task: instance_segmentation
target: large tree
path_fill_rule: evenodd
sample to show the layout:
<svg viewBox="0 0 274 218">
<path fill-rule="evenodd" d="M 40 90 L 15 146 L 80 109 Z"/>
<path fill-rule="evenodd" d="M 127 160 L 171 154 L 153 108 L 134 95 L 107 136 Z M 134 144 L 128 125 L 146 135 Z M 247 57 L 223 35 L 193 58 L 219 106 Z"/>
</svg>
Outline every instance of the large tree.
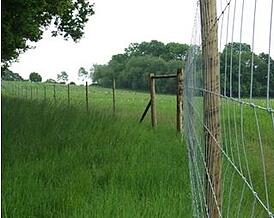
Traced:
<svg viewBox="0 0 274 218">
<path fill-rule="evenodd" d="M 42 80 L 42 79 L 41 75 L 35 72 L 32 72 L 29 76 L 29 80 L 32 82 L 41 82 Z"/>
<path fill-rule="evenodd" d="M 1 61 L 4 63 L 8 63 L 16 59 L 20 53 L 30 48 L 28 41 L 36 42 L 41 39 L 44 31 L 51 25 L 54 27 L 52 31 L 52 36 L 62 35 L 66 39 L 71 38 L 75 41 L 77 41 L 84 35 L 84 24 L 88 21 L 88 17 L 94 14 L 93 6 L 94 5 L 85 0 L 44 0 L 40 1 L 36 0 L 2 0 L 1 5 L 1 19 L 2 25 L 1 30 L 2 34 L 1 41 Z"/>
</svg>

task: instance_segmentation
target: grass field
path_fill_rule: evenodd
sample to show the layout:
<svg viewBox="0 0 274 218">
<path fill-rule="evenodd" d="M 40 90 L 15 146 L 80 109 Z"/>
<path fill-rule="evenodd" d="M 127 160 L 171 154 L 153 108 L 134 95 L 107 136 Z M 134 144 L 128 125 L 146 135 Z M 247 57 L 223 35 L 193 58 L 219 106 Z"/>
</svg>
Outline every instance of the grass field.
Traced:
<svg viewBox="0 0 274 218">
<path fill-rule="evenodd" d="M 192 217 L 191 206 L 192 202 L 188 169 L 187 148 L 181 137 L 176 134 L 175 126 L 176 96 L 166 95 L 157 95 L 158 128 L 154 130 L 150 129 L 149 114 L 143 123 L 139 125 L 138 121 L 149 99 L 148 93 L 118 90 L 116 97 L 116 115 L 112 115 L 112 95 L 111 90 L 98 87 L 89 87 L 89 113 L 86 112 L 84 86 L 70 86 L 70 108 L 67 99 L 67 87 L 60 85 L 56 86 L 56 100 L 53 99 L 53 85 L 46 85 L 46 96 L 44 86 L 26 83 L 3 82 L 2 87 L 2 210 L 3 217 Z M 253 181 L 258 193 L 262 194 L 264 190 L 257 132 L 254 123 L 254 111 L 249 108 L 243 108 L 245 141 Z M 231 145 L 230 154 L 237 166 L 242 164 L 245 173 L 244 160 L 238 157 L 237 146 L 236 139 L 240 142 L 240 107 L 228 102 L 224 102 L 222 108 L 223 137 L 224 145 Z M 224 161 L 223 176 L 224 190 L 223 194 L 224 214 L 229 217 L 237 217 L 243 184 L 228 164 Z M 265 155 L 270 201 L 270 205 L 274 206 L 274 136 L 271 120 L 266 113 L 258 111 Z M 241 217 L 249 217 L 253 200 L 252 196 L 246 188 L 241 209 Z M 258 203 L 255 210 L 256 217 L 266 217 Z M 232 184 L 231 177 L 235 178 Z"/>
</svg>

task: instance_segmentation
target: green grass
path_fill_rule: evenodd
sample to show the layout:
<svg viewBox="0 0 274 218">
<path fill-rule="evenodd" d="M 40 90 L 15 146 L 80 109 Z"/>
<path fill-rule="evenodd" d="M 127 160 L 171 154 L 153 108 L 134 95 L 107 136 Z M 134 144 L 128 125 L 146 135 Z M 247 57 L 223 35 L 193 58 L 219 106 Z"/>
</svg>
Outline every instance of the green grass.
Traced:
<svg viewBox="0 0 274 218">
<path fill-rule="evenodd" d="M 78 107 L 57 106 L 47 103 L 8 97 L 2 97 L 2 104 L 2 147 L 2 212 L 5 217 L 182 217 L 191 216 L 190 204 L 191 200 L 187 166 L 186 149 L 172 128 L 160 128 L 154 131 L 147 125 L 140 125 L 134 120 L 121 120 L 101 110 L 92 110 L 90 114 Z"/>
<path fill-rule="evenodd" d="M 191 205 L 192 201 L 188 168 L 187 149 L 186 145 L 176 133 L 175 125 L 176 97 L 171 95 L 157 95 L 158 128 L 154 130 L 150 127 L 149 113 L 143 124 L 137 123 L 149 99 L 149 94 L 118 89 L 116 97 L 116 115 L 112 116 L 112 95 L 111 90 L 98 87 L 89 87 L 89 105 L 90 113 L 86 114 L 84 86 L 70 86 L 70 108 L 67 101 L 67 87 L 63 85 L 56 85 L 56 100 L 53 99 L 53 84 L 40 85 L 23 82 L 2 82 L 2 214 L 6 217 L 192 217 Z M 242 166 L 243 175 L 248 175 L 243 156 L 240 115 L 241 109 L 238 104 L 224 101 L 221 109 L 223 144 L 229 146 L 228 153 L 238 167 Z M 254 186 L 261 199 L 265 200 L 261 156 L 254 116 L 254 110 L 250 107 L 243 106 L 244 143 Z M 274 136 L 271 120 L 268 113 L 257 110 L 266 164 L 270 205 L 274 206 Z M 243 188 L 243 181 L 223 157 L 223 213 L 225 217 L 230 206 L 229 217 L 236 217 Z M 239 217 L 249 217 L 253 202 L 253 196 L 246 187 Z M 266 217 L 260 205 L 255 203 L 255 217 Z M 203 137 L 201 124 L 197 121 L 197 131 L 201 131 L 200 137 Z M 265 101 L 257 98 L 256 103 L 263 105 Z M 203 108 L 198 98 L 198 109 Z M 239 147 L 240 160 L 236 155 Z M 46 97 L 43 93 L 46 86 Z M 32 99 L 29 93 L 32 88 Z"/>
</svg>

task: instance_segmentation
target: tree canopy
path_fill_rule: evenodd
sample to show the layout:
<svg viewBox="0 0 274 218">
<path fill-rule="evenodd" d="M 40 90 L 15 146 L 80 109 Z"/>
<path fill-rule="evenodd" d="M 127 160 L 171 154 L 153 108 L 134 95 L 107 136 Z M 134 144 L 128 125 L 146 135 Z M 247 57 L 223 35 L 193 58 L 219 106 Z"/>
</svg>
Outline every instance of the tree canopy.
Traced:
<svg viewBox="0 0 274 218">
<path fill-rule="evenodd" d="M 57 74 L 57 81 L 60 82 L 67 82 L 68 80 L 68 74 L 64 71 L 63 71 L 59 74 Z"/>
<path fill-rule="evenodd" d="M 42 79 L 41 75 L 35 72 L 32 72 L 31 74 L 30 72 L 29 79 L 31 82 L 41 82 L 42 80 Z"/>
<path fill-rule="evenodd" d="M 240 69 L 241 75 L 240 73 L 241 87 L 241 96 L 248 97 L 250 93 L 251 70 L 252 66 L 252 52 L 249 45 L 244 43 L 240 44 L 241 43 L 234 42 L 226 45 L 221 55 L 220 59 L 221 85 L 221 91 L 227 95 L 230 95 L 230 85 L 232 88 L 231 93 L 233 97 L 237 97 L 239 92 L 238 87 L 238 73 Z M 269 55 L 264 53 L 257 54 L 253 53 L 253 76 L 253 86 L 252 90 L 253 92 L 253 96 L 266 96 L 267 90 L 268 59 Z M 270 96 L 274 97 L 274 60 L 270 57 Z M 232 76 L 232 84 L 230 84 L 230 72 Z M 239 64 L 239 60 L 240 50 L 241 52 L 241 61 Z"/>
<path fill-rule="evenodd" d="M 183 67 L 187 59 L 188 50 L 190 46 L 186 44 L 175 43 L 173 42 L 166 44 L 153 40 L 150 42 L 132 43 L 126 48 L 124 53 L 114 55 L 107 65 L 94 65 L 93 81 L 105 87 L 111 87 L 111 82 L 112 78 L 117 78 L 116 83 L 118 88 L 122 88 L 140 90 L 147 90 L 148 86 L 147 82 L 147 78 L 150 73 L 160 74 L 175 73 L 177 69 Z M 240 77 L 241 81 L 241 96 L 245 97 L 249 96 L 251 73 L 252 52 L 249 44 L 243 43 L 239 43 L 235 42 L 227 44 L 220 54 L 221 91 L 223 95 L 225 93 L 230 96 L 230 71 L 232 74 L 232 88 L 231 93 L 234 98 L 238 96 L 238 75 L 239 69 L 241 73 Z M 268 61 L 269 55 L 264 53 L 257 54 L 253 53 L 254 60 L 253 69 L 254 74 L 253 85 L 253 96 L 266 96 L 267 88 L 267 83 Z M 156 88 L 158 92 L 167 93 L 172 93 L 176 91 L 176 82 L 173 78 L 168 80 L 161 80 L 157 81 Z M 274 96 L 274 82 L 274 61 L 270 57 L 270 96 Z M 201 49 L 196 46 L 194 50 L 197 61 L 201 63 Z M 202 86 L 202 78 L 198 78 L 198 83 Z M 200 63 L 195 70 L 201 70 Z M 241 55 L 241 62 L 239 65 L 239 55 Z"/>
<path fill-rule="evenodd" d="M 28 41 L 36 42 L 41 39 L 43 33 L 50 25 L 54 26 L 52 33 L 53 36 L 61 35 L 66 39 L 71 38 L 75 41 L 77 41 L 84 35 L 84 26 L 90 16 L 94 14 L 93 6 L 94 5 L 85 0 L 45 0 L 41 1 L 33 0 L 2 0 L 1 5 L 1 20 L 2 24 L 1 31 L 2 35 L 1 40 L 1 60 L 3 63 L 7 63 L 17 58 L 20 53 L 30 48 Z"/>
<path fill-rule="evenodd" d="M 5 67 L 1 67 L 1 78 L 2 80 L 11 81 L 23 81 L 23 78 L 17 73 L 12 72 L 12 71 Z"/>
<path fill-rule="evenodd" d="M 174 73 L 179 68 L 183 67 L 188 52 L 189 44 L 171 43 L 165 44 L 155 40 L 149 41 L 151 42 L 131 43 L 122 54 L 113 55 L 112 58 L 107 65 L 94 65 L 93 81 L 98 83 L 103 86 L 110 87 L 112 78 L 116 78 L 117 87 L 129 89 L 142 90 L 147 90 L 147 78 L 150 73 L 164 74 L 169 73 Z M 175 92 L 176 90 L 175 86 L 176 82 L 173 78 L 167 81 L 159 81 L 157 84 L 157 90 L 163 92 Z"/>
<path fill-rule="evenodd" d="M 80 67 L 78 71 L 78 79 L 82 81 L 84 81 L 88 79 L 90 77 L 89 73 L 84 67 Z"/>
</svg>

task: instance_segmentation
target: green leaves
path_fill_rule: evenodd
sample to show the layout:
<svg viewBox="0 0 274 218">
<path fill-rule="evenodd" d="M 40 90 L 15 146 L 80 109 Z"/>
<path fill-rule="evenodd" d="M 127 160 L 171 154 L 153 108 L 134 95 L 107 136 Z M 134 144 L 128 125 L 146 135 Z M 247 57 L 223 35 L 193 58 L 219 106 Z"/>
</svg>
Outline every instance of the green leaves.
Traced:
<svg viewBox="0 0 274 218">
<path fill-rule="evenodd" d="M 93 80 L 103 86 L 110 87 L 112 78 L 116 78 L 117 87 L 138 90 L 147 90 L 147 78 L 150 73 L 162 74 L 171 73 L 175 73 L 177 69 L 182 67 L 184 62 L 186 59 L 189 45 L 177 43 L 171 43 L 165 44 L 156 40 L 149 41 L 151 42 L 132 43 L 126 48 L 124 53 L 122 54 L 113 55 L 112 58 L 107 65 L 95 65 Z M 172 81 L 161 81 L 157 82 L 157 90 L 161 92 L 167 92 L 171 93 L 175 91 L 176 83 Z"/>
<path fill-rule="evenodd" d="M 44 0 L 40 1 L 34 0 L 15 0 L 11 1 L 7 0 L 2 0 L 2 12 L 1 16 L 2 22 L 2 29 L 1 27 L 2 35 L 1 42 L 2 46 L 1 51 L 1 62 L 10 63 L 18 58 L 19 54 L 30 48 L 27 43 L 27 39 L 33 42 L 40 40 L 45 29 L 53 22 L 54 28 L 52 34 L 53 36 L 62 35 L 66 39 L 72 38 L 76 43 L 83 36 L 85 23 L 88 21 L 89 16 L 93 15 L 94 11 L 93 9 L 94 5 L 85 0 L 61 0 L 57 1 L 53 0 Z"/>
<path fill-rule="evenodd" d="M 42 80 L 42 79 L 41 75 L 35 72 L 32 72 L 29 76 L 29 80 L 32 82 L 41 82 Z"/>
<path fill-rule="evenodd" d="M 59 74 L 57 74 L 57 81 L 65 82 L 68 81 L 68 74 L 64 71 L 63 71 Z"/>
<path fill-rule="evenodd" d="M 88 79 L 89 77 L 89 72 L 85 70 L 85 68 L 84 67 L 80 67 L 80 69 L 78 71 L 78 79 L 82 81 L 84 81 Z"/>
<path fill-rule="evenodd" d="M 223 51 L 220 55 L 221 88 L 223 94 L 226 90 L 226 94 L 229 95 L 230 93 L 230 85 L 232 88 L 232 94 L 234 97 L 238 96 L 238 75 L 240 70 L 241 94 L 242 97 L 248 97 L 250 93 L 251 70 L 252 66 L 252 52 L 249 44 L 244 43 L 240 43 L 234 42 L 226 45 Z M 264 53 L 258 54 L 260 55 L 254 53 L 253 56 L 253 96 L 266 96 L 267 90 L 267 81 L 268 63 L 268 59 L 269 55 Z M 274 97 L 274 61 L 270 58 L 271 65 L 270 74 L 270 96 Z M 232 84 L 230 84 L 230 72 L 232 75 Z M 239 58 L 241 54 L 241 61 L 239 64 Z M 227 87 L 225 89 L 225 82 Z"/>
</svg>

